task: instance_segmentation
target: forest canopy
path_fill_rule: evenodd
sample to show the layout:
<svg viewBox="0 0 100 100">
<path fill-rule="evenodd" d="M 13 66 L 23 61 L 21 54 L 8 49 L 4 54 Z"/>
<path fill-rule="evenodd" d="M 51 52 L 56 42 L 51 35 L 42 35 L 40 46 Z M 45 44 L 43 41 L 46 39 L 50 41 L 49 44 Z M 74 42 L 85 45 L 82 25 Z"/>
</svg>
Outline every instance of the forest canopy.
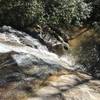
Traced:
<svg viewBox="0 0 100 100">
<path fill-rule="evenodd" d="M 54 25 L 64 26 L 73 25 L 81 25 L 84 21 L 85 20 L 90 17 L 90 14 L 92 10 L 91 3 L 92 2 L 87 3 L 82 0 L 0 0 L 0 25 L 4 25 L 4 24 L 13 26 L 18 27 L 25 27 L 32 24 L 38 24 L 45 25 L 43 24 Z"/>
</svg>

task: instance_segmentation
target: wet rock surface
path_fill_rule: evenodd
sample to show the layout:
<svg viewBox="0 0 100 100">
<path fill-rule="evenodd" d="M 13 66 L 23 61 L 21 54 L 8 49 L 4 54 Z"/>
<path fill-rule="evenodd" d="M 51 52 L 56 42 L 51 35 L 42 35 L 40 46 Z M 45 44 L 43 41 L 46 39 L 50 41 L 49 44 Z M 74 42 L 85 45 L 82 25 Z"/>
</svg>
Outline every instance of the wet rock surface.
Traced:
<svg viewBox="0 0 100 100">
<path fill-rule="evenodd" d="M 66 58 L 62 57 L 60 57 L 57 55 L 49 51 L 47 47 L 39 42 L 37 39 L 33 38 L 25 33 L 19 31 L 7 26 L 4 26 L 0 28 L 0 100 L 99 100 L 100 96 L 100 82 L 99 80 L 95 80 L 90 76 L 84 73 L 76 71 L 76 67 L 72 67 L 75 65 L 70 57 L 66 56 Z"/>
<path fill-rule="evenodd" d="M 23 79 L 23 77 L 29 77 L 31 76 L 37 78 L 37 77 L 41 79 L 41 78 L 45 79 L 48 75 L 58 71 L 59 70 L 63 69 L 66 65 L 67 67 L 66 68 L 70 67 L 68 66 L 70 65 L 57 55 L 47 50 L 49 49 L 44 45 L 40 43 L 37 39 L 33 38 L 27 34 L 14 29 L 9 26 L 4 26 L 0 28 L 0 77 L 1 79 L 5 79 L 5 78 L 9 80 L 13 78 L 16 80 L 16 79 Z M 20 78 L 19 77 L 20 75 Z M 16 77 L 18 78 L 15 78 Z"/>
<path fill-rule="evenodd" d="M 79 72 L 71 72 L 62 70 L 57 73 L 55 73 L 47 78 L 48 79 L 42 80 L 35 80 L 30 78 L 19 82 L 11 82 L 6 85 L 4 85 L 0 86 L 0 99 L 3 100 L 14 100 L 16 97 L 16 100 L 99 100 L 100 96 L 100 81 L 98 80 L 92 80 L 91 77 L 85 74 L 83 74 Z"/>
</svg>

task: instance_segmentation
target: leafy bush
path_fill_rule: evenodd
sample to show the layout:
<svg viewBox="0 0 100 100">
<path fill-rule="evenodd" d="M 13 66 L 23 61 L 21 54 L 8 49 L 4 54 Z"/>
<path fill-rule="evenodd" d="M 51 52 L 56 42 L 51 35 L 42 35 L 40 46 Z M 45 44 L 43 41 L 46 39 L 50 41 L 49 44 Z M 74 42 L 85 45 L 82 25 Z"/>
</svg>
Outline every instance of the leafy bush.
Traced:
<svg viewBox="0 0 100 100">
<path fill-rule="evenodd" d="M 77 55 L 79 59 L 78 60 L 78 64 L 79 62 L 82 66 L 83 65 L 83 67 L 81 67 L 81 69 L 90 73 L 94 76 L 95 76 L 99 73 L 98 72 L 100 73 L 100 66 L 99 68 L 100 64 L 100 54 L 99 52 L 100 48 L 100 44 L 99 46 L 94 38 L 93 36 L 92 38 L 90 38 L 86 41 L 81 44 L 80 48 L 77 48 L 77 54 L 75 55 Z"/>
<path fill-rule="evenodd" d="M 85 0 L 85 2 L 90 3 L 91 1 L 92 6 L 91 4 L 92 8 L 92 10 L 91 17 L 87 20 L 91 23 L 94 23 L 96 20 L 99 24 L 100 22 L 100 0 Z"/>
<path fill-rule="evenodd" d="M 26 26 L 32 23 L 39 22 L 40 22 L 42 17 L 39 17 L 43 15 L 43 10 L 42 3 L 40 1 L 36 0 L 0 0 L 0 24 L 5 24 L 9 25 L 9 24 L 13 26 L 17 26 L 21 27 Z"/>
<path fill-rule="evenodd" d="M 63 26 L 73 24 L 81 24 L 82 20 L 83 20 L 90 16 L 89 15 L 91 11 L 91 7 L 82 0 L 0 0 L 0 24 L 3 25 L 3 24 L 22 27 L 25 26 L 27 26 L 33 23 L 38 23 L 55 25 L 59 25 Z"/>
<path fill-rule="evenodd" d="M 93 3 L 93 9 L 94 7 L 92 17 L 94 19 L 91 19 L 99 22 L 100 22 L 100 0 L 95 0 Z"/>
<path fill-rule="evenodd" d="M 91 13 L 91 8 L 90 4 L 85 4 L 87 3 L 83 2 L 83 0 L 45 0 L 45 9 L 46 13 L 47 21 L 52 24 L 60 24 L 61 26 L 63 25 L 78 24 L 78 25 L 81 24 L 82 20 L 87 19 L 85 18 L 89 17 L 90 11 Z"/>
</svg>

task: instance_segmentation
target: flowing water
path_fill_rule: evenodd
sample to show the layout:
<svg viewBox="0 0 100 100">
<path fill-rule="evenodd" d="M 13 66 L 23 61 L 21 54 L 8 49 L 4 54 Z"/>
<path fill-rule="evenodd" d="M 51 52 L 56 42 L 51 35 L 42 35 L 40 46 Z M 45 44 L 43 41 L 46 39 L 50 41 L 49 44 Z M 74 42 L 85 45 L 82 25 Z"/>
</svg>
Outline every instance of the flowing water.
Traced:
<svg viewBox="0 0 100 100">
<path fill-rule="evenodd" d="M 58 56 L 58 55 L 49 51 L 46 45 L 42 45 L 37 39 L 33 38 L 25 33 L 15 30 L 10 27 L 5 26 L 0 29 L 0 85 L 5 83 L 6 85 L 7 86 L 0 87 L 0 100 L 14 100 L 16 97 L 16 100 L 98 100 L 100 99 L 100 91 L 99 86 L 100 88 L 100 82 L 98 81 L 89 81 L 93 78 L 92 77 L 82 73 L 75 71 L 69 73 L 69 70 L 63 70 L 66 69 L 70 69 L 71 71 L 77 69 L 79 65 L 77 65 L 76 61 L 77 59 L 70 54 L 72 53 L 67 52 L 63 55 L 62 56 Z M 48 76 L 48 73 L 53 73 L 52 76 Z M 41 80 L 42 84 L 39 84 L 39 77 Z M 60 73 L 58 71 L 58 69 L 63 69 Z M 56 71 L 58 74 L 54 74 Z M 23 75 L 24 72 L 26 76 Z M 32 75 L 28 77 L 27 75 Z M 15 82 L 10 82 L 13 80 Z M 18 82 L 16 81 L 21 80 Z"/>
<path fill-rule="evenodd" d="M 46 77 L 51 73 L 53 73 L 58 70 L 60 69 L 64 69 L 73 70 L 77 69 L 76 62 L 75 63 L 75 58 L 70 54 L 66 52 L 65 55 L 59 56 L 56 54 L 48 50 L 47 46 L 40 43 L 39 40 L 34 38 L 23 32 L 18 31 L 13 29 L 10 27 L 5 26 L 0 29 L 1 30 L 0 37 L 0 57 L 1 59 L 0 64 L 1 68 L 0 69 L 5 68 L 5 71 L 3 70 L 1 70 L 1 78 L 5 76 L 6 77 L 17 74 L 18 76 L 18 72 L 22 74 L 27 74 L 33 76 L 45 78 Z M 6 66 L 10 65 L 9 66 L 11 67 L 4 67 Z M 14 66 L 16 67 L 13 67 Z"/>
<path fill-rule="evenodd" d="M 0 39 L 0 53 L 8 53 L 13 51 L 14 52 L 21 54 L 20 57 L 18 54 L 14 55 L 12 55 L 13 58 L 17 63 L 22 65 L 25 59 L 32 59 L 31 63 L 33 62 L 49 64 L 53 66 L 55 65 L 57 66 L 61 66 L 68 69 L 74 70 L 78 68 L 78 69 L 80 68 L 82 70 L 86 69 L 89 70 L 92 68 L 91 66 L 95 67 L 94 66 L 93 64 L 96 64 L 98 61 L 98 53 L 97 51 L 93 40 L 91 40 L 92 42 L 82 44 L 76 51 L 77 51 L 77 55 L 75 56 L 72 55 L 70 51 L 70 54 L 67 50 L 64 54 L 64 55 L 59 56 L 56 54 L 48 50 L 47 46 L 40 43 L 39 40 L 34 38 L 23 32 L 21 32 L 17 30 L 12 29 L 12 28 L 7 26 L 3 26 L 0 30 L 1 30 Z M 79 56 L 78 60 L 77 57 L 77 56 Z M 35 60 L 32 60 L 33 58 Z M 74 52 L 73 50 L 72 52 Z M 78 64 L 79 63 L 81 64 Z"/>
</svg>

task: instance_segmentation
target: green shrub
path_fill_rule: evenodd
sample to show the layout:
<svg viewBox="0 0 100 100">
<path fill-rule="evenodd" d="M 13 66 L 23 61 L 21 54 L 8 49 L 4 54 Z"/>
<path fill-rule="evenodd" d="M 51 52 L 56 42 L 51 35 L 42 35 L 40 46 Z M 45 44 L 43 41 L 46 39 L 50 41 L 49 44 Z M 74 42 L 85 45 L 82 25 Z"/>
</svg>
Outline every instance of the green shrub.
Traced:
<svg viewBox="0 0 100 100">
<path fill-rule="evenodd" d="M 27 26 L 34 23 L 34 24 L 37 23 L 56 25 L 65 26 L 72 24 L 81 24 L 82 20 L 83 20 L 90 16 L 89 15 L 91 11 L 91 7 L 82 0 L 0 0 L 0 24 L 3 25 L 3 24 L 22 27 L 25 26 Z"/>
<path fill-rule="evenodd" d="M 60 24 L 61 26 L 64 25 L 68 25 L 73 24 L 71 25 L 75 24 L 78 25 L 82 24 L 81 22 L 88 17 L 89 17 L 90 11 L 91 13 L 91 8 L 90 4 L 85 4 L 87 3 L 83 2 L 83 0 L 45 0 L 45 4 L 46 18 L 48 23 L 53 24 Z"/>
<path fill-rule="evenodd" d="M 5 24 L 14 26 L 18 26 L 21 27 L 26 26 L 33 23 L 38 22 L 40 22 L 42 18 L 43 13 L 43 9 L 42 4 L 40 1 L 36 0 L 0 0 L 0 24 Z"/>
<path fill-rule="evenodd" d="M 89 39 L 82 43 L 80 44 L 82 45 L 78 48 L 77 49 L 76 53 L 77 51 L 76 56 L 77 54 L 78 58 L 77 62 L 81 64 L 82 65 L 84 66 L 80 68 L 85 71 L 86 73 L 86 71 L 90 73 L 95 76 L 97 71 L 99 71 L 100 73 L 100 67 L 99 69 L 100 63 L 100 55 L 97 43 L 94 38 L 94 37 L 90 38 Z"/>
</svg>

